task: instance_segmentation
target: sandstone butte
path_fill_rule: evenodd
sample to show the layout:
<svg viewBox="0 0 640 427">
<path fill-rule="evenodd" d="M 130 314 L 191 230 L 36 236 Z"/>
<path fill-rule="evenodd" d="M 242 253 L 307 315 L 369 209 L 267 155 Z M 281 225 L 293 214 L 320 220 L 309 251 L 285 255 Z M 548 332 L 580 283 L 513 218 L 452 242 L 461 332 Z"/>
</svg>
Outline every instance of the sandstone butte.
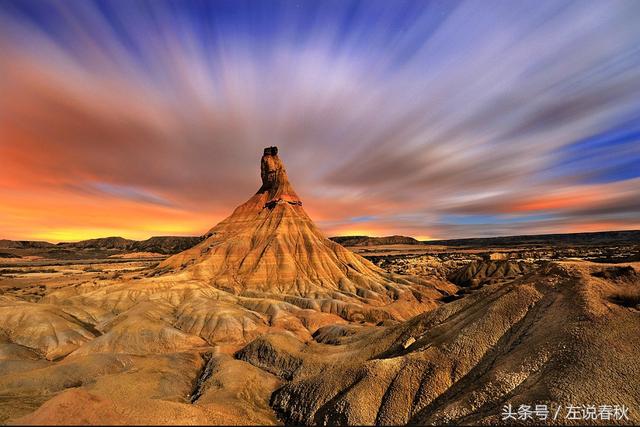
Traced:
<svg viewBox="0 0 640 427">
<path fill-rule="evenodd" d="M 324 237 L 304 211 L 302 201 L 292 187 L 275 147 L 268 147 L 260 160 L 262 184 L 257 193 L 209 232 L 201 244 L 169 258 L 142 277 L 132 271 L 117 278 L 54 286 L 36 303 L 11 295 L 0 295 L 0 423 L 47 424 L 367 424 L 498 423 L 503 405 L 624 405 L 630 408 L 629 423 L 640 423 L 640 333 L 640 310 L 619 304 L 614 296 L 640 287 L 637 263 L 630 263 L 624 274 L 609 274 L 609 265 L 583 262 L 552 262 L 533 265 L 472 265 L 461 272 L 456 285 L 444 279 L 393 275 Z M 466 295 L 446 304 L 442 298 L 461 291 Z M 492 280 L 473 288 L 487 276 Z"/>
<path fill-rule="evenodd" d="M 437 287 L 452 290 L 450 285 L 390 274 L 324 236 L 305 212 L 302 202 L 290 183 L 276 147 L 265 148 L 260 164 L 262 185 L 255 195 L 234 210 L 232 214 L 205 234 L 206 239 L 194 247 L 167 259 L 158 267 L 161 274 L 170 274 L 172 280 L 201 280 L 215 288 L 232 294 L 247 297 L 272 298 L 284 301 L 300 308 L 335 315 L 350 321 L 378 322 L 388 319 L 403 320 L 435 306 L 434 301 L 443 295 Z"/>
</svg>

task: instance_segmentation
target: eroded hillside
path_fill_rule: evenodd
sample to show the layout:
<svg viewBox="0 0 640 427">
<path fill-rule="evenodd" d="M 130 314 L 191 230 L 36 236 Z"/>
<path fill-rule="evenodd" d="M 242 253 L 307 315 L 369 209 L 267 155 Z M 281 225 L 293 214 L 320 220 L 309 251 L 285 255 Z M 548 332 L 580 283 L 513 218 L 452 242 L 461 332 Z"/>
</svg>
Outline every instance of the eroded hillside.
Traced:
<svg viewBox="0 0 640 427">
<path fill-rule="evenodd" d="M 306 215 L 274 147 L 267 148 L 261 162 L 262 185 L 257 193 L 214 228 L 196 245 L 159 263 L 136 261 L 90 265 L 18 266 L 0 271 L 0 423 L 31 424 L 489 424 L 501 422 L 504 405 L 625 405 L 629 410 L 627 423 L 640 422 L 640 364 L 636 358 L 640 350 L 640 264 L 632 263 L 605 264 L 581 260 L 559 261 L 542 256 L 512 257 L 467 253 L 380 258 L 377 265 L 326 238 Z M 554 423 L 569 422 L 561 416 Z"/>
</svg>

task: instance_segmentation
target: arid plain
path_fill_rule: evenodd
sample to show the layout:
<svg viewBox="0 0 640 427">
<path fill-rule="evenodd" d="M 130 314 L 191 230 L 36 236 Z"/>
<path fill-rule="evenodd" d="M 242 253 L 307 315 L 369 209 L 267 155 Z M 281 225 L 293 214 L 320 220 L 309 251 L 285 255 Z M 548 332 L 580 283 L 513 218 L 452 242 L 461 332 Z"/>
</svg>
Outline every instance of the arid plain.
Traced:
<svg viewBox="0 0 640 427">
<path fill-rule="evenodd" d="M 640 242 L 640 231 L 421 242 L 405 237 L 371 238 L 364 236 L 326 238 L 304 211 L 302 199 L 294 191 L 275 147 L 267 147 L 260 163 L 261 186 L 256 194 L 201 238 L 166 237 L 141 242 L 112 238 L 57 245 L 40 242 L 0 242 L 0 424 L 444 424 L 489 424 L 519 421 L 505 418 L 505 406 L 544 405 L 548 408 L 619 406 L 629 410 L 617 423 L 640 423 Z M 547 422 L 558 424 L 576 423 L 564 414 Z M 602 418 L 585 422 L 610 423 Z"/>
</svg>

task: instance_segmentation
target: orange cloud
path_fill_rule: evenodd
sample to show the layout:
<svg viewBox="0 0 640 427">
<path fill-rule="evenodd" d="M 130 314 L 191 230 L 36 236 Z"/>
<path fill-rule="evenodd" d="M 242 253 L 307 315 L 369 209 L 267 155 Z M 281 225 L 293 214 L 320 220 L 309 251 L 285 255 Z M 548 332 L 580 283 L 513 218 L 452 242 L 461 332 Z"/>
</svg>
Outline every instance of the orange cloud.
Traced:
<svg viewBox="0 0 640 427">
<path fill-rule="evenodd" d="M 0 213 L 0 223 L 3 224 L 2 237 L 12 239 L 42 239 L 56 242 L 117 235 L 128 238 L 145 239 L 153 235 L 201 235 L 214 223 L 222 219 L 223 214 L 207 214 L 185 211 L 169 207 L 120 199 L 113 197 L 101 197 L 93 195 L 79 195 L 62 191 L 34 192 L 0 191 L 0 205 L 4 206 Z"/>
<path fill-rule="evenodd" d="M 514 212 L 529 212 L 571 209 L 592 206 L 602 202 L 612 197 L 611 193 L 607 192 L 606 188 L 598 188 L 583 186 L 557 190 L 548 194 L 526 198 L 507 207 L 507 211 Z"/>
</svg>

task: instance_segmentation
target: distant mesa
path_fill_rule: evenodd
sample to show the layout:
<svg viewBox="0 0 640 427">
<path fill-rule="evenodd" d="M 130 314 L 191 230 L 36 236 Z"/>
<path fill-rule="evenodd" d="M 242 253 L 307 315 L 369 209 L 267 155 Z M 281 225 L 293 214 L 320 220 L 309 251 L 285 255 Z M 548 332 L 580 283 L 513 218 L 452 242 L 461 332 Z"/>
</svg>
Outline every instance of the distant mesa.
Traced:
<svg viewBox="0 0 640 427">
<path fill-rule="evenodd" d="M 52 243 L 41 241 L 14 240 L 0 239 L 0 248 L 5 249 L 30 249 L 39 248 L 37 249 L 54 247 L 55 245 Z"/>
<path fill-rule="evenodd" d="M 346 247 L 362 246 L 391 245 L 395 244 L 412 245 L 430 245 L 437 246 L 477 248 L 500 247 L 505 247 L 509 248 L 525 246 L 532 247 L 590 246 L 597 245 L 626 244 L 636 244 L 640 239 L 640 230 L 622 230 L 615 231 L 533 235 L 518 235 L 494 237 L 420 241 L 410 237 L 397 235 L 381 237 L 362 236 L 356 235 L 331 237 L 330 239 Z"/>
<path fill-rule="evenodd" d="M 423 243 L 411 237 L 398 235 L 394 235 L 392 236 L 379 237 L 361 236 L 338 236 L 329 238 L 333 241 L 345 246 L 366 246 L 389 245 L 396 245 L 400 244 L 405 245 L 418 245 Z"/>
<path fill-rule="evenodd" d="M 203 237 L 185 236 L 155 236 L 145 240 L 139 241 L 116 237 L 97 238 L 75 242 L 63 242 L 55 244 L 41 241 L 22 241 L 0 240 L 0 249 L 15 257 L 38 255 L 48 259 L 78 259 L 107 257 L 113 255 L 131 253 L 154 253 L 160 255 L 171 255 L 187 249 L 202 241 Z"/>
<path fill-rule="evenodd" d="M 569 246 L 585 246 L 618 244 L 636 244 L 640 239 L 640 230 L 622 230 L 618 231 L 589 232 L 577 233 L 552 234 L 530 235 L 520 235 L 493 237 L 438 240 L 432 240 L 424 243 L 454 247 L 511 247 L 522 246 L 537 247 L 552 246 L 556 247 Z"/>
<path fill-rule="evenodd" d="M 173 254 L 189 248 L 202 240 L 202 237 L 164 236 L 155 236 L 143 241 L 130 240 L 119 237 L 112 237 L 92 239 L 73 243 L 59 243 L 58 246 L 67 248 L 80 249 L 118 249 L 133 252 L 154 252 L 162 254 Z"/>
</svg>

